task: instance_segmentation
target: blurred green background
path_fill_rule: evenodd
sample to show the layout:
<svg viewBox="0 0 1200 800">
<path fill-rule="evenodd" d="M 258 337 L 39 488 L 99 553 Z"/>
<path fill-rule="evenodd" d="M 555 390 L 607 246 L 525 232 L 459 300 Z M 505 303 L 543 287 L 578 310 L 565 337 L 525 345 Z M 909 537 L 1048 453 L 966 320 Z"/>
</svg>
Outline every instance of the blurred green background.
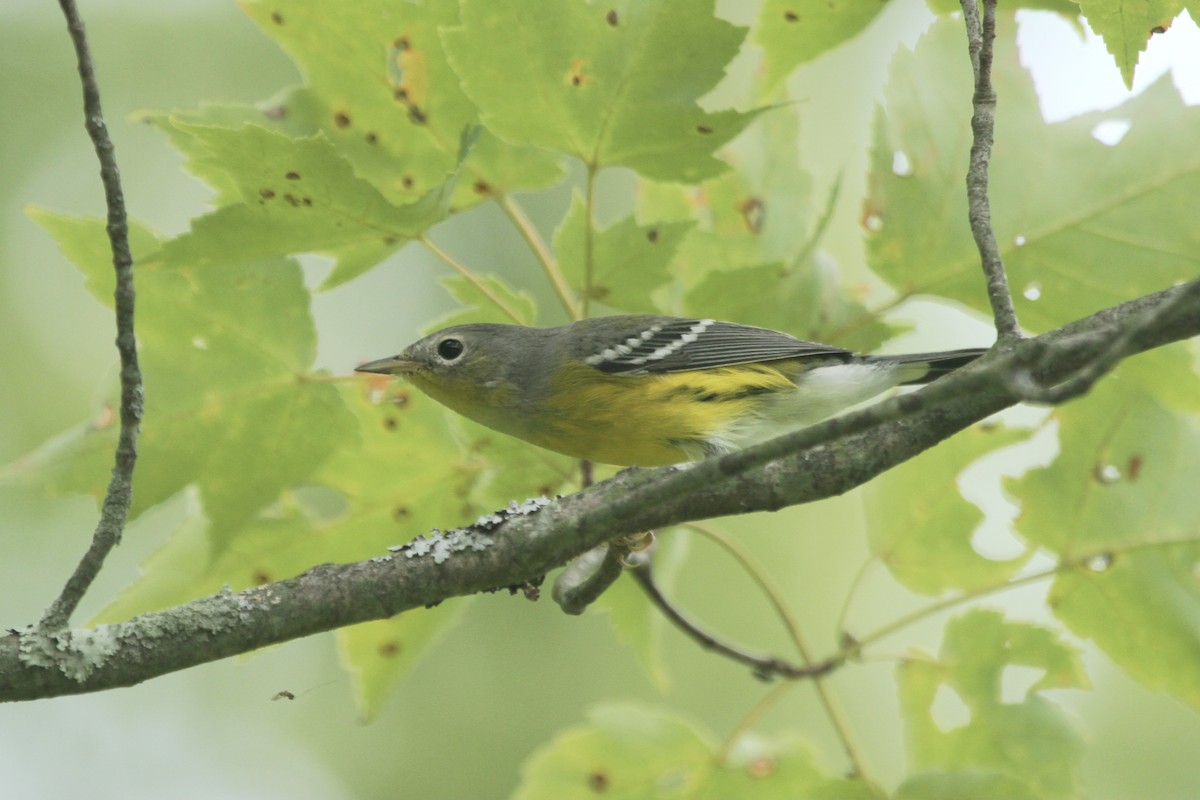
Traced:
<svg viewBox="0 0 1200 800">
<path fill-rule="evenodd" d="M 361 725 L 329 636 L 315 637 L 104 694 L 0 707 L 0 766 L 6 774 L 5 797 L 93 797 L 484 798 L 505 796 L 516 783 L 518 763 L 597 700 L 634 698 L 682 710 L 725 737 L 769 689 L 744 670 L 700 651 L 672 631 L 666 638 L 672 684 L 665 697 L 655 689 L 598 612 L 568 619 L 552 603 L 491 594 L 476 600 L 461 623 L 416 667 L 376 722 Z M 110 317 L 83 289 L 82 279 L 22 210 L 31 204 L 74 213 L 103 214 L 96 162 L 83 131 L 74 59 L 56 3 L 6 0 L 0 10 L 0 364 L 0 464 L 11 462 L 58 432 L 93 415 L 113 378 L 115 355 Z M 191 107 L 206 101 L 256 102 L 299 80 L 293 66 L 230 2 L 131 0 L 83 5 L 131 212 L 165 234 L 180 231 L 204 206 L 209 192 L 179 169 L 180 161 L 158 131 L 130 120 L 136 109 Z M 845 173 L 841 204 L 826 245 L 852 281 L 877 294 L 863 270 L 858 212 L 870 116 L 896 42 L 912 42 L 930 19 L 919 0 L 897 0 L 864 35 L 795 75 L 810 165 L 819 188 Z M 1173 701 L 1138 687 L 1089 651 L 1095 693 L 1057 693 L 1091 732 L 1085 779 L 1093 798 L 1191 798 L 1200 795 L 1200 721 Z M 859 502 L 853 495 L 816 506 L 728 524 L 781 585 L 820 653 L 830 646 L 827 628 L 865 554 Z M 450 302 L 434 282 L 446 269 L 415 245 L 392 262 L 314 301 L 321 341 L 317 365 L 341 374 L 362 359 L 393 351 Z M 37 618 L 81 554 L 96 516 L 90 500 L 48 499 L 35 492 L 0 488 L 0 625 L 17 628 Z M 677 592 L 683 604 L 714 625 L 764 649 L 784 649 L 785 639 L 753 585 L 713 548 L 699 541 Z M 846 669 L 832 681 L 870 765 L 886 780 L 902 774 L 903 754 L 889 660 Z M 441 226 L 434 239 L 464 261 L 493 268 L 516 286 L 528 286 L 535 272 L 523 244 L 498 213 L 482 207 Z M 138 563 L 160 545 L 181 511 L 167 506 L 149 514 L 132 527 L 88 599 L 82 617 L 95 612 L 135 576 Z M 844 761 L 809 687 L 799 686 L 760 723 L 765 730 L 799 729 L 838 770 Z M 914 601 L 874 570 L 850 617 L 864 626 Z M 909 305 L 904 315 L 918 326 L 904 346 L 945 346 L 947 312 Z M 547 234 L 568 206 L 568 189 L 524 201 Z M 1009 591 L 994 602 L 1036 617 L 1041 589 Z M 939 620 L 897 642 L 935 647 Z M 618 172 L 604 183 L 617 204 L 631 181 Z M 747 10 L 731 2 L 721 8 L 744 20 Z M 315 286 L 325 268 L 313 263 L 309 277 Z M 283 689 L 296 699 L 271 701 Z"/>
</svg>

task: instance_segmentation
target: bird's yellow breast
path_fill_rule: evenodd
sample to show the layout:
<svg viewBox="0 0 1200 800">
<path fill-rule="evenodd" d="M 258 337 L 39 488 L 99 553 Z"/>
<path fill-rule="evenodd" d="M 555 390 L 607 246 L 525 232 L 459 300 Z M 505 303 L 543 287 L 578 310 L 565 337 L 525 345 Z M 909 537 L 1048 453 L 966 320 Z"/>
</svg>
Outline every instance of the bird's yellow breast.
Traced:
<svg viewBox="0 0 1200 800">
<path fill-rule="evenodd" d="M 795 391 L 794 375 L 802 369 L 796 361 L 780 361 L 665 374 L 607 375 L 585 365 L 572 365 L 557 372 L 550 386 L 549 399 L 539 416 L 541 422 L 522 436 L 535 444 L 573 456 L 616 465 L 660 466 L 708 456 L 718 448 L 723 433 L 753 417 L 779 393 Z"/>
</svg>

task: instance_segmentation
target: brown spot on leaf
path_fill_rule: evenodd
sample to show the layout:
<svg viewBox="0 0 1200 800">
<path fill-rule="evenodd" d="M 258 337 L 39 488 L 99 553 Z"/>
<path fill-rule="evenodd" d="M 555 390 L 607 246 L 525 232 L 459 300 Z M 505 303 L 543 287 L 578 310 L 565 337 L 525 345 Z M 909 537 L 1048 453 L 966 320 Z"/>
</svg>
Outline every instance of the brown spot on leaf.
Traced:
<svg viewBox="0 0 1200 800">
<path fill-rule="evenodd" d="M 411 189 L 414 185 L 414 179 L 408 175 L 403 175 L 401 181 L 402 184 L 405 189 Z"/>
<path fill-rule="evenodd" d="M 260 197 L 266 200 L 271 199 L 275 197 L 275 193 L 271 188 L 264 187 L 259 190 Z"/>
<path fill-rule="evenodd" d="M 336 127 L 345 129 L 350 126 L 351 122 L 349 115 L 344 112 L 339 112 L 334 115 L 334 123 Z"/>
<path fill-rule="evenodd" d="M 697 132 L 703 135 L 708 135 L 713 133 L 713 129 L 710 127 L 701 125 L 696 127 Z"/>
<path fill-rule="evenodd" d="M 296 696 L 291 691 L 285 690 L 281 690 L 272 696 L 271 700 L 276 701 L 281 699 L 294 700 Z"/>
<path fill-rule="evenodd" d="M 392 431 L 396 429 L 398 425 L 397 420 L 393 417 L 386 417 L 383 421 L 383 426 L 385 430 Z"/>
<path fill-rule="evenodd" d="M 799 16 L 793 11 L 789 10 L 784 13 L 784 20 L 790 23 L 794 23 L 799 20 Z"/>
<path fill-rule="evenodd" d="M 263 570 L 258 570 L 253 573 L 252 580 L 254 584 L 260 586 L 270 583 L 272 579 L 269 573 Z"/>
<path fill-rule="evenodd" d="M 388 641 L 380 644 L 378 648 L 378 653 L 381 657 L 388 658 L 393 658 L 401 652 L 401 645 L 395 641 Z"/>
<path fill-rule="evenodd" d="M 299 180 L 301 176 L 298 172 L 290 171 L 285 174 L 285 178 L 288 180 L 293 181 Z"/>
<path fill-rule="evenodd" d="M 598 794 L 606 792 L 610 786 L 610 779 L 604 771 L 600 770 L 595 770 L 587 776 L 587 784 L 589 789 Z"/>
<path fill-rule="evenodd" d="M 285 201 L 290 205 L 294 207 L 299 207 L 301 204 L 301 200 L 296 196 L 290 193 L 287 193 L 283 195 Z"/>
<path fill-rule="evenodd" d="M 282 14 L 278 12 L 273 12 L 270 17 L 272 22 L 277 25 L 284 25 L 284 18 Z"/>
<path fill-rule="evenodd" d="M 1144 462 L 1143 456 L 1136 454 L 1131 456 L 1128 462 L 1126 471 L 1128 476 L 1131 481 L 1137 480 Z"/>
<path fill-rule="evenodd" d="M 396 50 L 401 51 L 407 50 L 411 47 L 411 43 L 407 35 L 399 37 L 393 41 L 393 46 Z"/>
<path fill-rule="evenodd" d="M 647 240 L 652 244 L 657 243 L 659 237 L 659 233 L 657 229 L 652 228 L 647 231 L 646 236 Z"/>
<path fill-rule="evenodd" d="M 748 230 L 755 234 L 760 233 L 764 224 L 765 214 L 765 205 L 760 198 L 751 196 L 740 201 L 737 205 L 737 210 L 742 217 Z"/>
<path fill-rule="evenodd" d="M 613 10 L 609 10 L 606 15 L 606 20 L 608 24 L 612 27 L 617 27 L 619 19 L 618 17 L 618 13 L 615 9 Z"/>
<path fill-rule="evenodd" d="M 304 206 L 312 206 L 313 202 L 312 198 L 308 196 L 302 197 L 302 202 Z"/>
<path fill-rule="evenodd" d="M 404 506 L 397 506 L 392 513 L 393 519 L 397 522 L 405 522 L 411 515 L 410 510 Z"/>
<path fill-rule="evenodd" d="M 374 132 L 368 132 L 365 136 L 365 140 L 368 144 L 373 145 L 377 143 L 378 139 L 378 135 Z"/>
<path fill-rule="evenodd" d="M 391 235 L 387 235 L 382 239 L 382 243 L 386 246 L 391 246 L 397 243 L 397 237 Z"/>
<path fill-rule="evenodd" d="M 580 86 L 587 82 L 588 78 L 584 70 L 584 60 L 576 58 L 572 60 L 571 65 L 566 77 L 566 82 L 573 86 Z"/>
<path fill-rule="evenodd" d="M 282 105 L 266 109 L 263 112 L 266 117 L 273 120 L 281 120 L 287 117 L 288 112 L 287 107 Z"/>
<path fill-rule="evenodd" d="M 480 195 L 490 195 L 492 191 L 491 185 L 481 179 L 473 183 L 473 188 L 476 193 Z"/>
</svg>

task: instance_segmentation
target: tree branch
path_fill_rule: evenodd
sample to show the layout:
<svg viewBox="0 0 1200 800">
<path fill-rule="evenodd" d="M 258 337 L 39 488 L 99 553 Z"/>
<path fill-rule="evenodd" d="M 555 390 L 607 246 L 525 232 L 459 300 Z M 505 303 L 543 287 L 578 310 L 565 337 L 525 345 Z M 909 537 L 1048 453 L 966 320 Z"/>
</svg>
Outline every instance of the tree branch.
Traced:
<svg viewBox="0 0 1200 800">
<path fill-rule="evenodd" d="M 580 615 L 619 578 L 625 567 L 624 558 L 629 552 L 610 544 L 592 549 L 572 561 L 555 580 L 551 596 L 566 614 Z"/>
<path fill-rule="evenodd" d="M 40 624 L 45 631 L 52 631 L 64 627 L 98 574 L 108 553 L 118 544 L 125 526 L 132 497 L 132 477 L 137 457 L 137 443 L 144 404 L 143 384 L 138 361 L 134 328 L 135 295 L 133 277 L 133 260 L 128 239 L 128 223 L 118 167 L 102 112 L 98 85 L 84 27 L 73 0 L 59 0 L 76 52 L 83 93 L 85 126 L 97 154 L 107 207 L 107 226 L 116 274 L 115 307 L 117 326 L 116 344 L 121 362 L 120 430 L 113 469 L 91 544 L 59 595 L 46 611 Z"/>
<path fill-rule="evenodd" d="M 996 0 L 961 0 L 967 32 L 969 53 L 973 69 L 975 84 L 971 125 L 973 138 L 966 180 L 967 186 L 970 226 L 980 255 L 998 337 L 1002 341 L 1021 336 L 1003 263 L 991 224 L 990 200 L 988 195 L 989 165 L 994 139 L 996 96 L 991 80 L 995 23 Z M 979 3 L 985 9 L 981 27 L 979 16 Z"/>
<path fill-rule="evenodd" d="M 793 680 L 818 677 L 831 671 L 839 663 L 834 660 L 816 662 L 810 665 L 800 665 L 776 657 L 758 655 L 725 642 L 693 620 L 667 599 L 653 578 L 650 560 L 646 558 L 630 571 L 631 576 L 638 582 L 648 597 L 671 622 L 702 648 L 716 652 L 734 661 L 751 667 L 756 677 L 768 680 L 777 677 Z"/>
<path fill-rule="evenodd" d="M 1038 383 L 1051 386 L 1072 376 L 1081 362 L 1097 358 L 1111 341 L 1111 330 L 1167 307 L 1171 312 L 1129 340 L 1129 354 L 1200 335 L 1200 290 L 1194 282 L 1122 304 L 1034 339 L 1014 342 L 912 394 L 903 395 L 743 451 L 685 467 L 629 471 L 528 514 L 515 514 L 483 536 L 462 535 L 440 562 L 429 547 L 420 556 L 411 544 L 397 554 L 345 565 L 322 565 L 291 579 L 235 593 L 228 591 L 96 630 L 49 635 L 35 629 L 0 637 L 0 700 L 32 699 L 133 685 L 167 673 L 345 625 L 381 618 L 462 595 L 522 584 L 615 537 L 716 516 L 776 509 L 844 493 L 972 424 L 1024 399 L 1011 377 L 1018 370 L 1027 370 Z"/>
</svg>

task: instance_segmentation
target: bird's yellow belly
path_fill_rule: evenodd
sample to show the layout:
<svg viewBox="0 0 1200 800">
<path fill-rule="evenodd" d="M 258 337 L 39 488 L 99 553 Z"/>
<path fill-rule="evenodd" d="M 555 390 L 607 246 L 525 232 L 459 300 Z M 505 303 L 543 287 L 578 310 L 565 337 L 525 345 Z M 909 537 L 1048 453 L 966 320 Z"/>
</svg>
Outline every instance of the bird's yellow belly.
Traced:
<svg viewBox="0 0 1200 800">
<path fill-rule="evenodd" d="M 593 374 L 563 395 L 573 398 L 570 406 L 549 408 L 540 430 L 528 433 L 525 438 L 543 447 L 598 462 L 619 465 L 660 466 L 694 460 L 722 451 L 724 434 L 758 415 L 758 410 L 779 392 L 794 392 L 797 386 L 779 369 L 762 363 L 725 368 L 655 375 L 605 376 L 599 381 Z"/>
</svg>

